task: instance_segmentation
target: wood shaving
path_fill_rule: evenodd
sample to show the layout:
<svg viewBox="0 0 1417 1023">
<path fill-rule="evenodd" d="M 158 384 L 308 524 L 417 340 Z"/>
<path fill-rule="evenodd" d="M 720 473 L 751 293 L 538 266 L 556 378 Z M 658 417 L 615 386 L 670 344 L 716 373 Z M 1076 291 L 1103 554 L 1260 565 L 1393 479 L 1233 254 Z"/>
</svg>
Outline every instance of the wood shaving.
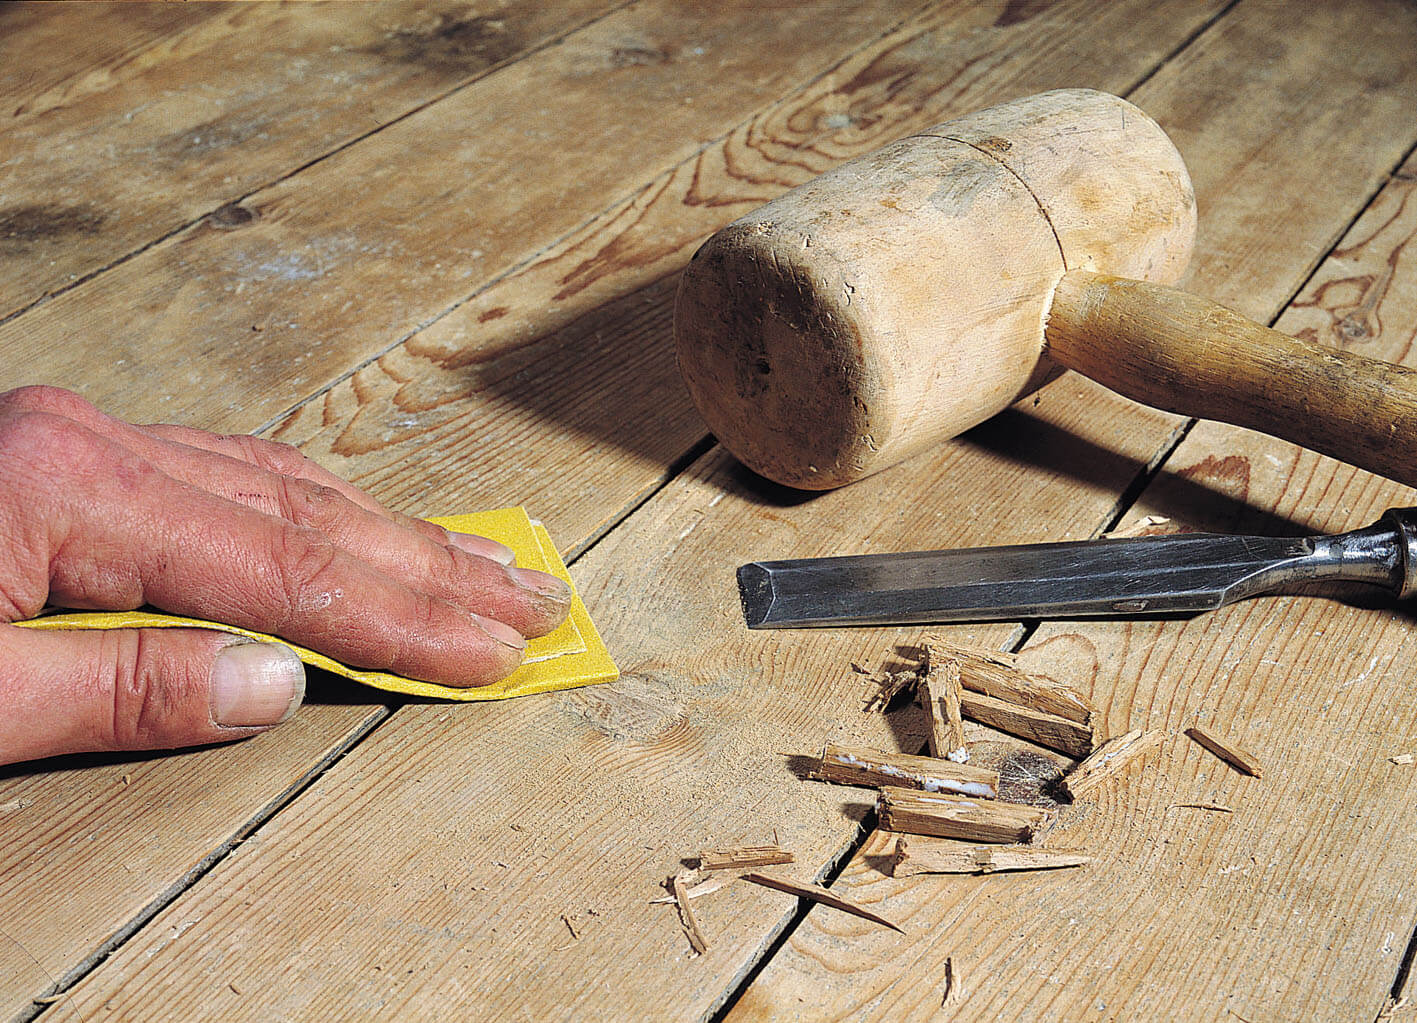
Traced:
<svg viewBox="0 0 1417 1023">
<path fill-rule="evenodd" d="M 721 876 L 702 881 L 686 888 L 683 894 L 689 899 L 696 899 L 716 892 L 728 884 L 733 879 Z M 672 894 L 651 899 L 649 904 L 672 904 L 677 901 Z"/>
<path fill-rule="evenodd" d="M 885 926 L 904 934 L 903 928 L 885 917 L 838 895 L 823 887 L 759 872 L 751 872 L 740 876 L 742 880 L 807 899 Z"/>
<path fill-rule="evenodd" d="M 1148 515 L 1129 525 L 1103 534 L 1102 539 L 1119 539 L 1172 534 L 1183 531 L 1170 518 L 1154 515 Z"/>
<path fill-rule="evenodd" d="M 1250 754 L 1197 725 L 1186 729 L 1186 735 L 1218 757 L 1243 773 L 1256 778 L 1261 777 L 1262 767 L 1258 760 Z"/>
<path fill-rule="evenodd" d="M 1229 813 L 1235 813 L 1234 809 L 1226 805 L 1215 803 L 1203 803 L 1184 802 L 1169 804 L 1167 810 L 1178 808 L 1190 808 L 1202 810 Z"/>
<path fill-rule="evenodd" d="M 705 954 L 709 947 L 708 942 L 695 915 L 694 915 L 684 882 L 687 872 L 681 871 L 673 876 L 671 886 L 680 915 L 691 945 L 696 953 Z"/>
<path fill-rule="evenodd" d="M 1400 766 L 1412 765 L 1417 758 L 1411 753 L 1405 753 L 1392 756 L 1388 758 L 1392 764 Z"/>
<path fill-rule="evenodd" d="M 919 677 L 915 671 L 905 670 L 888 673 L 878 673 L 870 677 L 870 682 L 876 686 L 877 690 L 866 698 L 863 708 L 866 712 L 883 712 L 892 701 L 902 692 L 915 686 Z"/>
<path fill-rule="evenodd" d="M 774 844 L 758 846 L 746 846 L 718 849 L 704 850 L 698 855 L 700 870 L 722 870 L 791 863 L 794 861 L 794 854 Z"/>
</svg>

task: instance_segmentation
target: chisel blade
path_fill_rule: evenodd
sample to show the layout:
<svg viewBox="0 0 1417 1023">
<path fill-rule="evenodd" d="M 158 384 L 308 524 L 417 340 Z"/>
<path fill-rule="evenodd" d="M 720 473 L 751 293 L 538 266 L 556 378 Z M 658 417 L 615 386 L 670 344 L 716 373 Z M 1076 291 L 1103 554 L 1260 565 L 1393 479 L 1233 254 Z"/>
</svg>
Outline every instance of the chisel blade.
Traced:
<svg viewBox="0 0 1417 1023">
<path fill-rule="evenodd" d="M 1354 580 L 1386 586 L 1406 597 L 1413 587 L 1411 565 L 1417 552 L 1417 511 L 1394 508 L 1373 526 L 1340 535 L 1288 538 L 1192 533 L 1136 538 L 758 562 L 739 567 L 738 580 L 747 625 L 756 629 L 854 624 L 899 624 L 1201 612 L 1293 582 L 1308 580 Z"/>
</svg>

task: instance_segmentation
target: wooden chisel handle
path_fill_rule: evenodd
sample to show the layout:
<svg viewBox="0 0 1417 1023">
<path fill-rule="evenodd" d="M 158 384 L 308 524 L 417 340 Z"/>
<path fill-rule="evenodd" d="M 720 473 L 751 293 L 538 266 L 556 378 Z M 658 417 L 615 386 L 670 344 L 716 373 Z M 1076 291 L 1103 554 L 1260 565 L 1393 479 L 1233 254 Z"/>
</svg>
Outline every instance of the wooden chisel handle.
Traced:
<svg viewBox="0 0 1417 1023">
<path fill-rule="evenodd" d="M 1051 358 L 1136 401 L 1173 412 L 1257 429 L 1409 485 L 1417 485 L 1417 371 L 1293 337 L 1255 323 L 1211 301 L 1161 285 L 1083 271 L 1070 271 L 1059 280 L 1048 314 L 1044 341 Z"/>
</svg>

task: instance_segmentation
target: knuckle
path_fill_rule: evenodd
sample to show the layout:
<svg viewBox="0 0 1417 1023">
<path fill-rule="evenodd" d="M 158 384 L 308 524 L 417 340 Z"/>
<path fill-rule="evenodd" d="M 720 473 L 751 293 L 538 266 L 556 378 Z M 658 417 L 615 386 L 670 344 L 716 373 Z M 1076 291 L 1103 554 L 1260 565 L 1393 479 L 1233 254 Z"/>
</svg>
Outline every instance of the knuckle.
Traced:
<svg viewBox="0 0 1417 1023">
<path fill-rule="evenodd" d="M 273 557 L 277 585 L 281 588 L 280 600 L 287 622 L 327 608 L 344 595 L 333 579 L 339 552 L 335 544 L 317 530 L 301 526 L 293 526 L 280 531 Z"/>
<path fill-rule="evenodd" d="M 180 718 L 187 679 L 179 665 L 169 664 L 145 630 L 116 630 L 108 634 L 103 662 L 109 669 L 104 685 L 111 684 L 112 699 L 108 738 L 116 749 L 141 749 L 164 745 L 168 742 L 174 721 Z"/>
<path fill-rule="evenodd" d="M 6 453 L 7 459 L 24 466 L 38 477 L 52 474 L 63 475 L 96 462 L 104 444 L 100 437 L 85 426 L 72 419 L 43 410 L 26 410 L 4 417 L 0 422 L 0 449 Z"/>
<path fill-rule="evenodd" d="M 85 419 L 101 414 L 94 405 L 70 390 L 55 386 L 42 384 L 20 387 L 0 395 L 0 403 L 7 407 L 38 412 L 48 412 L 65 416 Z"/>
<path fill-rule="evenodd" d="M 314 528 L 328 533 L 333 531 L 340 519 L 341 501 L 340 495 L 331 488 L 300 478 L 280 475 L 275 483 L 281 515 L 295 524 Z"/>
<path fill-rule="evenodd" d="M 284 476 L 302 476 L 307 470 L 308 459 L 296 448 L 286 443 L 273 441 L 248 435 L 234 435 L 230 438 L 238 445 L 248 460 L 259 467 Z"/>
</svg>

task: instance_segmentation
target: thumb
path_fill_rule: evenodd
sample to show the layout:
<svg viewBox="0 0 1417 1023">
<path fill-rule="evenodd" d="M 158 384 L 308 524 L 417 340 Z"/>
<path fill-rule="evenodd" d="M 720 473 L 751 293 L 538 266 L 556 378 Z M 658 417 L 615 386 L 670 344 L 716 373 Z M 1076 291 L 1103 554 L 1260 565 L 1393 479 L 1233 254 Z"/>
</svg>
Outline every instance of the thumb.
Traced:
<svg viewBox="0 0 1417 1023">
<path fill-rule="evenodd" d="M 5 625 L 0 629 L 0 761 L 0 765 L 66 753 L 175 748 L 230 740 L 255 734 L 287 719 L 304 699 L 305 668 L 293 651 L 280 644 L 254 642 L 207 629 L 150 629 L 68 632 L 31 630 Z"/>
</svg>

